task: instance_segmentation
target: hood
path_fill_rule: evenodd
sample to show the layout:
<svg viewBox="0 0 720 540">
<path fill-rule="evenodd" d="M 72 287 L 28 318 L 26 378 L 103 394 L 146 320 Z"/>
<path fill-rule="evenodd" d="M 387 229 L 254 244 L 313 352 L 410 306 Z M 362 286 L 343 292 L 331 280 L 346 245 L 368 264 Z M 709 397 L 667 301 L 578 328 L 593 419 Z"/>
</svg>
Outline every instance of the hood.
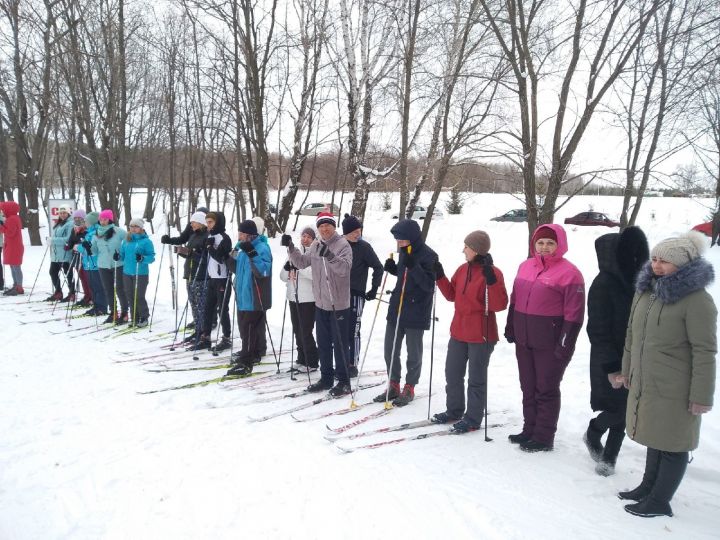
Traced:
<svg viewBox="0 0 720 540">
<path fill-rule="evenodd" d="M 705 288 L 714 281 L 714 268 L 705 258 L 700 257 L 681 267 L 673 274 L 661 277 L 654 276 L 650 262 L 645 263 L 638 275 L 636 286 L 636 291 L 641 294 L 653 288 L 658 300 L 665 304 L 675 303 L 691 293 Z"/>
<path fill-rule="evenodd" d="M 537 239 L 542 237 L 539 233 L 545 228 L 550 229 L 555 232 L 555 236 L 557 237 L 557 241 L 558 247 L 556 251 L 552 256 L 552 258 L 559 259 L 563 257 L 568 249 L 568 245 L 566 233 L 563 227 L 558 224 L 550 223 L 552 224 L 544 224 L 537 227 L 532 236 L 530 248 L 534 256 L 538 256 L 534 246 Z"/>
<path fill-rule="evenodd" d="M 207 232 L 210 234 L 218 234 L 226 232 L 226 219 L 223 212 L 219 211 L 214 211 L 212 212 L 216 217 L 216 222 L 214 227 Z"/>
<path fill-rule="evenodd" d="M 392 227 L 390 232 L 396 240 L 408 240 L 411 244 L 414 250 L 417 250 L 424 245 L 422 238 L 422 234 L 419 225 L 416 221 L 409 219 L 402 219 Z"/>
<path fill-rule="evenodd" d="M 599 270 L 621 277 L 621 273 L 618 264 L 617 248 L 620 240 L 620 234 L 616 233 L 610 233 L 601 236 L 595 240 L 595 249 L 597 257 Z"/>
<path fill-rule="evenodd" d="M 0 203 L 0 208 L 7 218 L 8 217 L 18 215 L 19 211 L 19 206 L 17 202 L 13 201 L 8 201 Z"/>
<path fill-rule="evenodd" d="M 633 226 L 625 229 L 620 233 L 616 251 L 617 266 L 624 279 L 630 284 L 634 283 L 636 276 L 643 266 L 649 259 L 649 245 L 645 234 L 640 228 Z"/>
</svg>

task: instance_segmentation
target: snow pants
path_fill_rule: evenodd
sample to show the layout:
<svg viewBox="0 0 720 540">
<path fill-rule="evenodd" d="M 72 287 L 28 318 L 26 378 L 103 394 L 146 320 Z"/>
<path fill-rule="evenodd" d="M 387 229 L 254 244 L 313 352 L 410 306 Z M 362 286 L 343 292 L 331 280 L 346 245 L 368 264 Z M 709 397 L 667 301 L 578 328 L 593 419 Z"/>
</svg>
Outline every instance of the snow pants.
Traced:
<svg viewBox="0 0 720 540">
<path fill-rule="evenodd" d="M 450 338 L 448 348 L 445 367 L 446 385 L 446 410 L 453 418 L 465 418 L 474 423 L 480 425 L 484 416 L 487 394 L 487 373 L 490 356 L 494 349 L 495 343 L 469 343 Z M 466 367 L 469 372 L 467 394 L 467 410 L 465 400 L 465 381 Z"/>
<path fill-rule="evenodd" d="M 99 271 L 102 284 L 108 304 L 111 313 L 119 309 L 121 313 L 128 313 L 128 304 L 129 304 L 124 285 L 122 266 L 114 268 L 100 268 Z M 117 302 L 114 300 L 117 295 Z"/>
<path fill-rule="evenodd" d="M 516 355 L 518 363 L 520 384 L 523 395 L 523 411 L 524 423 L 522 434 L 537 442 L 552 446 L 560 413 L 561 401 L 560 384 L 569 361 L 563 361 L 556 358 L 553 349 L 532 349 L 516 344 Z"/>
<path fill-rule="evenodd" d="M 98 270 L 87 270 L 86 272 L 92 294 L 93 303 L 96 309 L 108 313 L 110 312 L 107 299 L 105 295 L 100 275 Z"/>
<path fill-rule="evenodd" d="M 290 315 L 298 353 L 297 358 L 297 363 L 313 368 L 317 368 L 319 364 L 318 350 L 313 333 L 314 327 L 316 306 L 314 302 L 305 302 L 301 303 L 289 302 Z"/>
<path fill-rule="evenodd" d="M 213 323 L 217 315 L 218 306 L 220 310 L 220 322 L 222 329 L 223 337 L 230 338 L 231 326 L 229 314 L 229 304 L 232 293 L 231 288 L 231 281 L 224 278 L 210 278 L 208 285 L 204 313 L 203 329 L 207 329 L 203 332 L 208 336 L 210 335 Z"/>
<path fill-rule="evenodd" d="M 149 275 L 123 275 L 124 284 L 124 288 L 128 296 L 131 310 L 129 314 L 133 319 L 134 323 L 142 319 L 147 320 L 150 314 L 148 305 L 145 296 L 149 281 Z"/>
<path fill-rule="evenodd" d="M 198 279 L 191 279 L 187 280 L 187 287 L 188 299 L 195 324 L 195 332 L 202 335 L 204 332 L 205 309 L 208 284 L 207 280 Z M 212 321 L 210 327 L 212 329 Z"/>
<path fill-rule="evenodd" d="M 242 344 L 238 362 L 247 366 L 252 366 L 254 362 L 259 361 L 262 355 L 259 346 L 257 336 L 258 336 L 257 327 L 264 327 L 265 323 L 265 311 L 238 311 L 238 324 Z"/>
<path fill-rule="evenodd" d="M 330 311 L 321 309 L 316 306 L 315 315 L 315 320 L 321 377 L 322 381 L 327 385 L 333 384 L 336 375 L 339 383 L 349 383 L 349 379 L 347 367 L 347 358 L 348 354 L 347 341 L 349 316 L 350 308 L 342 310 Z"/>
<path fill-rule="evenodd" d="M 393 349 L 393 338 L 395 334 L 395 320 L 387 321 L 384 344 L 384 354 L 386 365 L 388 370 L 392 369 L 390 373 L 390 380 L 399 383 L 401 379 L 401 368 L 400 355 L 403 339 L 405 339 L 407 356 L 407 365 L 406 384 L 414 386 L 418 383 L 421 374 L 423 350 L 423 329 L 411 329 L 400 326 L 397 333 L 397 339 L 395 343 L 395 348 L 394 361 L 391 361 Z"/>
<path fill-rule="evenodd" d="M 54 292 L 58 292 L 62 293 L 61 271 L 66 278 L 68 286 L 69 292 L 72 295 L 75 291 L 75 286 L 73 273 L 73 269 L 70 262 L 51 262 L 49 272 Z"/>
<path fill-rule="evenodd" d="M 23 283 L 23 276 L 22 269 L 20 265 L 11 265 L 10 268 L 14 286 L 18 287 L 22 287 Z"/>
</svg>

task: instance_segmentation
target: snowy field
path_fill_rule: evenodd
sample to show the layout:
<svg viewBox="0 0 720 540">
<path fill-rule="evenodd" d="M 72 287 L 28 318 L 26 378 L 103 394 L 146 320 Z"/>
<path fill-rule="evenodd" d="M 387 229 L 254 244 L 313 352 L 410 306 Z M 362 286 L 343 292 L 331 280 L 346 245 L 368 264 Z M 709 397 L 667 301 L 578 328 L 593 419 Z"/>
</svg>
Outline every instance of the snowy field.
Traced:
<svg viewBox="0 0 720 540">
<path fill-rule="evenodd" d="M 673 502 L 674 518 L 643 519 L 626 514 L 615 492 L 638 485 L 644 466 L 644 448 L 626 439 L 614 477 L 599 477 L 581 439 L 592 413 L 589 406 L 588 341 L 584 330 L 562 385 L 563 403 L 554 453 L 526 455 L 506 440 L 522 428 L 521 398 L 513 347 L 503 341 L 496 347 L 489 368 L 489 418 L 491 443 L 481 433 L 419 440 L 344 455 L 326 439 L 326 423 L 337 427 L 381 408 L 373 404 L 348 415 L 299 423 L 287 414 L 264 422 L 249 422 L 247 417 L 278 411 L 313 398 L 303 397 L 261 404 L 248 403 L 259 396 L 255 389 L 217 385 L 148 394 L 138 393 L 215 377 L 224 371 L 152 372 L 159 364 L 124 361 L 123 353 L 154 349 L 168 340 L 147 341 L 174 326 L 167 255 L 163 263 L 153 331 L 107 339 L 107 332 L 76 331 L 92 322 L 86 319 L 40 323 L 51 315 L 34 311 L 41 304 L 18 304 L 16 299 L 0 298 L 0 325 L 3 337 L 0 377 L 0 539 L 145 539 L 314 538 L 359 539 L 420 538 L 527 539 L 717 539 L 720 529 L 720 415 L 716 409 L 703 418 L 701 445 Z M 492 236 L 494 262 L 505 274 L 508 290 L 526 252 L 527 224 L 490 222 L 490 218 L 523 205 L 509 195 L 484 195 L 471 197 L 462 216 L 447 216 L 432 225 L 428 240 L 449 273 L 462 263 L 463 237 L 472 230 L 484 229 Z M 431 360 L 434 356 L 432 412 L 444 411 L 444 359 L 453 307 L 438 294 L 434 355 L 426 332 L 423 374 L 415 403 L 353 429 L 358 431 L 427 418 Z M 711 201 L 654 198 L 645 200 L 639 221 L 652 243 L 706 220 Z M 598 227 L 570 227 L 568 259 L 581 268 L 588 287 L 597 272 L 594 239 L 610 230 Z M 364 235 L 383 261 L 393 249 L 391 212 L 380 212 L 379 198 L 371 201 Z M 622 200 L 611 197 L 576 197 L 557 214 L 556 221 L 590 208 L 617 217 Z M 383 369 L 382 348 L 386 308 L 383 304 L 369 347 L 366 369 Z M 274 279 L 274 306 L 268 314 L 272 337 L 278 348 L 282 325 L 284 285 Z M 26 248 L 25 287 L 29 292 L 45 248 Z M 347 406 L 350 400 L 342 398 L 297 413 L 306 416 Z M 33 300 L 50 292 L 46 260 Z M 286 257 L 278 239 L 272 240 L 276 277 Z M 410 431 L 348 441 L 347 445 L 390 440 Z M 367 339 L 376 303 L 366 304 L 363 337 Z M 160 258 L 152 266 L 148 298 L 152 300 Z M 706 256 L 720 270 L 720 249 L 714 248 Z M 359 393 L 358 402 L 367 401 L 380 390 L 376 387 Z M 290 345 L 288 318 L 283 349 Z M 301 218 L 298 231 L 314 218 Z M 498 324 L 503 329 L 506 313 L 500 313 Z M 720 299 L 717 281 L 710 292 Z M 153 238 L 158 249 L 160 232 Z"/>
</svg>

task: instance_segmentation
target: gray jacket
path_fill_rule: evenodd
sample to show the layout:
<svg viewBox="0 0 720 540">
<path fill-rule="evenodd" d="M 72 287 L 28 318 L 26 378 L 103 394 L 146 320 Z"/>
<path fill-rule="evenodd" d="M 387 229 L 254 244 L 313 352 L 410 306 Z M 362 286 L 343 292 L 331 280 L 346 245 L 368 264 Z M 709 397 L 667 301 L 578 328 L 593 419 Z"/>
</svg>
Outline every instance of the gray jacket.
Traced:
<svg viewBox="0 0 720 540">
<path fill-rule="evenodd" d="M 335 232 L 326 243 L 331 255 L 327 258 L 320 257 L 319 252 L 322 244 L 319 240 L 315 241 L 303 255 L 295 246 L 289 252 L 289 258 L 293 265 L 300 269 L 311 267 L 312 271 L 312 286 L 316 307 L 327 311 L 348 309 L 350 305 L 350 276 L 352 264 L 352 249 L 347 241 Z"/>
</svg>

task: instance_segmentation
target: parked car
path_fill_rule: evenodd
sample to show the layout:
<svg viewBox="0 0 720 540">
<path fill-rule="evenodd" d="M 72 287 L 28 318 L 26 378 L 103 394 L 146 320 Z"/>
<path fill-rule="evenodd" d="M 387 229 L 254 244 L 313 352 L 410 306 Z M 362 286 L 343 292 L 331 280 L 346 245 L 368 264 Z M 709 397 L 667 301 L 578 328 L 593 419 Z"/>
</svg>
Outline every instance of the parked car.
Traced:
<svg viewBox="0 0 720 540">
<path fill-rule="evenodd" d="M 712 237 L 712 221 L 707 222 L 703 223 L 697 225 L 692 228 L 692 230 L 698 231 L 704 234 L 709 237 Z"/>
<path fill-rule="evenodd" d="M 299 210 L 295 212 L 296 214 L 308 216 L 317 216 L 318 213 L 323 212 L 330 212 L 336 215 L 339 213 L 339 209 L 337 205 L 328 203 L 309 203 L 305 205 Z"/>
<path fill-rule="evenodd" d="M 524 209 L 517 209 L 511 210 L 500 216 L 495 217 L 491 219 L 491 221 L 506 222 L 523 222 L 527 221 L 527 210 L 523 208 Z"/>
<path fill-rule="evenodd" d="M 427 214 L 427 208 L 422 206 L 415 206 L 411 219 L 416 220 L 424 220 Z M 435 219 L 441 218 L 445 215 L 437 208 L 433 208 L 432 218 Z M 392 219 L 398 219 L 398 215 L 397 213 L 392 216 Z"/>
<path fill-rule="evenodd" d="M 596 226 L 619 227 L 620 223 L 611 219 L 605 214 L 597 212 L 582 212 L 572 217 L 564 219 L 565 224 L 579 225 L 584 226 Z"/>
</svg>

